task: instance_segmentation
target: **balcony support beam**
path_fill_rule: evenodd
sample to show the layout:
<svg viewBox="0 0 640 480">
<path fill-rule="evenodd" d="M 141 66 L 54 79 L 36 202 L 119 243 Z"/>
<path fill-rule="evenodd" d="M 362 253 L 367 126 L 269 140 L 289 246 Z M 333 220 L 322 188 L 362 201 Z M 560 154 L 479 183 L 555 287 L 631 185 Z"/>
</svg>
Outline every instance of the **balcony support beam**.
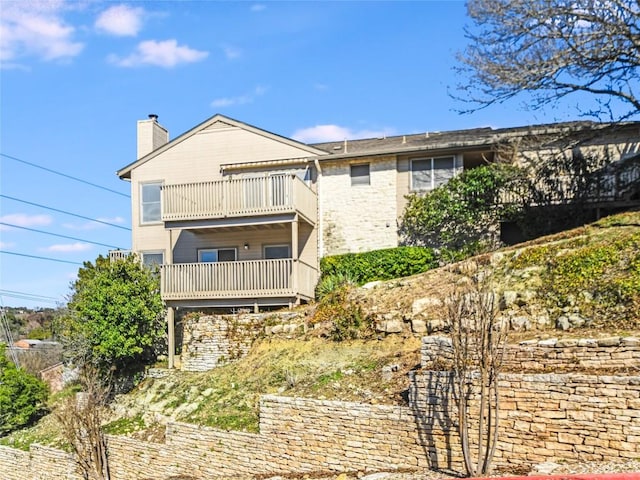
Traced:
<svg viewBox="0 0 640 480">
<path fill-rule="evenodd" d="M 168 369 L 174 369 L 175 367 L 175 311 L 173 307 L 168 307 L 166 315 L 168 338 Z"/>
<path fill-rule="evenodd" d="M 293 266 L 291 274 L 292 276 L 292 287 L 295 292 L 299 292 L 298 277 L 298 270 L 297 266 L 299 258 L 299 227 L 298 216 L 297 214 L 292 222 L 291 230 L 292 234 L 291 243 L 291 251 L 293 262 Z M 296 303 L 299 303 L 299 295 L 297 295 Z"/>
</svg>

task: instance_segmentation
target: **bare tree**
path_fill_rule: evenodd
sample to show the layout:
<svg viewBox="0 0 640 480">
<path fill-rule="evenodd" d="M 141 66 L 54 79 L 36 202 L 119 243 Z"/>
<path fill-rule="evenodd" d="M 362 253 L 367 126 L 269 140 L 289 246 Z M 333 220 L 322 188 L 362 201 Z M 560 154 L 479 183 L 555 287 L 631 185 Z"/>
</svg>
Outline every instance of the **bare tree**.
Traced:
<svg viewBox="0 0 640 480">
<path fill-rule="evenodd" d="M 448 303 L 448 327 L 451 335 L 453 359 L 453 377 L 454 401 L 457 408 L 458 430 L 466 471 L 469 476 L 489 475 L 497 443 L 500 413 L 499 402 L 498 374 L 501 368 L 507 330 L 507 325 L 497 319 L 498 307 L 495 293 L 489 290 L 487 281 L 474 280 L 471 287 L 453 294 Z"/>
<path fill-rule="evenodd" d="M 64 438 L 70 445 L 76 457 L 76 460 L 85 480 L 110 480 L 106 440 L 102 427 L 106 404 L 109 397 L 110 389 L 104 382 L 97 369 L 86 365 L 79 378 L 84 390 L 73 397 L 67 398 L 59 409 L 54 414 L 61 427 Z"/>
<path fill-rule="evenodd" d="M 458 57 L 462 64 L 458 70 L 466 80 L 459 87 L 461 93 L 456 98 L 474 105 L 466 111 L 474 111 L 511 98 L 525 91 L 533 95 L 528 107 L 538 109 L 571 94 L 582 92 L 593 95 L 594 103 L 591 109 L 581 113 L 594 117 L 606 116 L 611 120 L 623 120 L 640 112 L 640 101 L 638 97 L 640 56 L 640 6 L 636 0 L 467 0 L 467 11 L 474 25 L 466 29 L 466 35 L 471 43 Z"/>
</svg>

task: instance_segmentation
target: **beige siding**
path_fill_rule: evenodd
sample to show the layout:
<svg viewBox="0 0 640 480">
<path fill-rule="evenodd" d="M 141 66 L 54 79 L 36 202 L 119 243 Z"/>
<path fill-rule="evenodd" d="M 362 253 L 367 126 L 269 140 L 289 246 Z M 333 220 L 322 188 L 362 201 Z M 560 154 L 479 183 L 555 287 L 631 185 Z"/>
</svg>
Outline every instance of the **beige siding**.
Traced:
<svg viewBox="0 0 640 480">
<path fill-rule="evenodd" d="M 396 197 L 398 176 L 395 156 L 381 157 L 350 162 L 354 164 L 370 163 L 370 185 L 351 185 L 349 161 L 335 162 L 323 162 L 322 167 L 322 176 L 319 188 L 319 199 L 323 225 L 323 250 L 320 255 L 327 255 L 351 252 L 360 252 L 397 246 L 397 219 L 398 215 Z"/>
<path fill-rule="evenodd" d="M 140 225 L 140 183 L 155 181 L 174 184 L 222 179 L 219 165 L 231 163 L 308 157 L 309 153 L 286 143 L 219 122 L 206 129 L 195 134 L 134 169 L 131 173 L 132 220 L 132 248 L 137 251 L 165 249 L 168 241 L 168 234 L 161 225 Z"/>
<path fill-rule="evenodd" d="M 263 259 L 263 246 L 288 244 L 290 247 L 292 242 L 291 233 L 291 223 L 273 228 L 249 229 L 242 229 L 209 233 L 196 233 L 186 230 L 174 233 L 176 237 L 173 257 L 174 263 L 193 263 L 198 261 L 197 253 L 198 249 L 215 248 L 237 248 L 237 260 L 254 260 Z M 311 245 L 312 237 L 305 243 L 303 239 L 311 234 L 311 227 L 301 223 L 300 232 L 302 238 L 299 247 L 302 251 L 300 258 L 310 264 L 315 265 L 315 245 Z M 248 249 L 244 249 L 244 243 L 249 245 Z"/>
</svg>

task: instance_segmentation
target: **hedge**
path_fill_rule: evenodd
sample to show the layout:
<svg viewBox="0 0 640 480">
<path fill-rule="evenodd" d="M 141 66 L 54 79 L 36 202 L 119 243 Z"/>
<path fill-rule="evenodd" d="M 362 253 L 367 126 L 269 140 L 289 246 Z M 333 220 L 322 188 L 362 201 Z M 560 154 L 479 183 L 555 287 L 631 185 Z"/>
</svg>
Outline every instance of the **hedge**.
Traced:
<svg viewBox="0 0 640 480">
<path fill-rule="evenodd" d="M 405 246 L 394 248 L 384 249 L 361 253 L 352 253 L 322 257 L 320 264 L 322 278 L 338 275 L 346 276 L 359 285 L 376 280 L 387 280 L 421 273 L 438 266 L 438 257 L 433 249 L 421 247 Z"/>
</svg>

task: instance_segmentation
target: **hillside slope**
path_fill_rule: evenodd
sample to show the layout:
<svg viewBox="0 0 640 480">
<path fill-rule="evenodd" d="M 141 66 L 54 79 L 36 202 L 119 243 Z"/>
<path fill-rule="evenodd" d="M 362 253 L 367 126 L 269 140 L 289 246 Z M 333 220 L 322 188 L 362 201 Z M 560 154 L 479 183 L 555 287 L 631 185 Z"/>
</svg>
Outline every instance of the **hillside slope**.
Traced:
<svg viewBox="0 0 640 480">
<path fill-rule="evenodd" d="M 360 308 L 370 327 L 362 339 L 338 342 L 326 337 L 326 325 L 313 321 L 315 305 L 308 306 L 308 330 L 295 338 L 263 338 L 256 343 L 249 354 L 235 363 L 205 373 L 167 372 L 160 378 L 147 378 L 130 393 L 119 397 L 113 406 L 108 431 L 148 439 L 162 437 L 164 422 L 176 420 L 234 430 L 257 431 L 259 396 L 265 393 L 325 399 L 337 399 L 370 403 L 406 404 L 407 372 L 418 367 L 421 332 L 416 325 L 437 333 L 442 326 L 443 304 L 448 295 L 473 274 L 483 271 L 501 300 L 501 316 L 513 326 L 512 341 L 566 335 L 577 337 L 621 335 L 640 335 L 640 212 L 631 212 L 603 219 L 591 225 L 477 257 L 416 276 L 383 282 L 352 290 L 348 297 L 350 304 Z M 39 426 L 1 440 L 4 444 L 25 445 L 32 441 L 56 443 L 55 427 L 51 418 L 45 418 Z M 390 318 L 409 326 L 400 334 L 387 334 L 374 327 Z"/>
</svg>

